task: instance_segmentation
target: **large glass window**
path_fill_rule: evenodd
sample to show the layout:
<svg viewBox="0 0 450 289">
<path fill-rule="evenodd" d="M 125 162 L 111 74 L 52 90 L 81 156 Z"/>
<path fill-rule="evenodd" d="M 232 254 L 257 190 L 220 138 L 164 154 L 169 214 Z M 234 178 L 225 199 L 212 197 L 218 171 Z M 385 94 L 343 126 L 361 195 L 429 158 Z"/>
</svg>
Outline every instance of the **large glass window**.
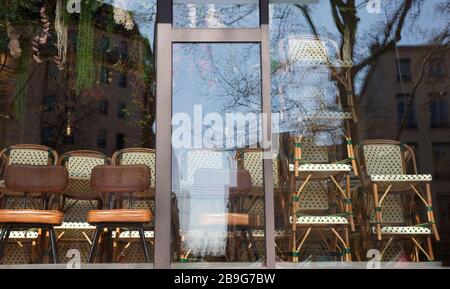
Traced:
<svg viewBox="0 0 450 289">
<path fill-rule="evenodd" d="M 246 0 L 226 1 L 204 0 L 174 0 L 174 27 L 183 28 L 252 28 L 259 27 L 259 0 Z"/>
<path fill-rule="evenodd" d="M 404 1 L 271 1 L 270 20 L 272 111 L 280 114 L 280 156 L 286 167 L 282 176 L 288 183 L 288 189 L 281 188 L 281 198 L 275 197 L 276 216 L 281 216 L 276 223 L 276 254 L 283 261 L 364 261 L 368 250 L 375 249 L 382 253 L 382 261 L 396 260 L 401 255 L 408 261 L 420 261 L 433 259 L 432 237 L 420 239 L 418 246 L 410 241 L 399 241 L 396 226 L 421 226 L 416 220 L 411 220 L 400 201 L 409 193 L 416 194 L 412 188 L 390 190 L 396 186 L 389 176 L 415 175 L 430 181 L 431 177 L 418 174 L 432 174 L 431 191 L 438 196 L 432 200 L 443 200 L 448 193 L 448 131 L 448 108 L 445 76 L 448 60 L 448 36 L 442 21 L 444 1 L 417 2 L 406 5 Z M 409 201 L 417 206 L 417 215 L 433 235 L 436 231 L 434 223 L 423 214 L 426 206 L 418 196 Z M 425 182 L 414 184 L 423 198 L 427 198 Z M 390 242 L 386 232 L 388 226 L 395 227 Z M 373 175 L 378 175 L 385 183 L 375 180 Z M 411 249 L 424 250 L 415 255 Z"/>
<path fill-rule="evenodd" d="M 203 44 L 187 43 L 178 43 L 173 45 L 173 70 L 172 163 L 172 187 L 176 200 L 176 207 L 172 208 L 174 215 L 174 224 L 173 237 L 176 244 L 174 255 L 174 262 L 208 262 L 221 261 L 260 262 L 264 256 L 264 198 L 262 167 L 262 152 L 260 148 L 260 132 L 262 106 L 261 97 L 261 78 L 260 45 L 248 43 L 242 44 L 207 43 Z"/>
<path fill-rule="evenodd" d="M 90 172 L 97 164 L 131 164 L 144 163 L 150 167 L 152 181 L 149 191 L 139 195 L 133 194 L 131 203 L 128 196 L 117 198 L 117 207 L 154 209 L 155 166 L 155 135 L 152 128 L 155 122 L 155 70 L 154 37 L 156 13 L 156 0 L 117 1 L 113 0 L 93 1 L 89 0 L 71 1 L 61 0 L 39 1 L 6 0 L 0 4 L 0 148 L 4 149 L 19 144 L 26 144 L 23 151 L 30 155 L 15 158 L 13 162 L 32 164 L 40 152 L 33 149 L 35 145 L 44 145 L 57 152 L 60 158 L 52 161 L 64 164 L 69 171 L 70 182 L 60 209 L 65 212 L 64 224 L 57 228 L 60 263 L 68 263 L 67 252 L 72 249 L 78 250 L 82 263 L 86 262 L 94 231 L 93 226 L 87 223 L 87 211 L 103 207 L 102 199 L 89 185 Z M 144 258 L 136 228 L 123 228 L 103 233 L 101 246 L 94 262 L 142 263 Z M 23 247 L 12 241 L 8 242 L 4 264 L 31 263 L 40 261 L 27 253 L 37 238 L 22 238 L 17 240 Z M 4 186 L 0 186 L 0 208 L 18 209 L 21 197 L 4 195 Z M 151 222 L 145 228 L 151 262 L 153 259 L 153 226 Z M 4 153 L 2 154 L 0 180 L 4 179 L 6 166 Z M 27 203 L 27 208 L 37 209 L 38 200 Z M 132 151 L 123 151 L 112 158 L 117 151 L 130 148 L 136 149 Z M 110 203 L 103 202 L 106 208 Z"/>
</svg>

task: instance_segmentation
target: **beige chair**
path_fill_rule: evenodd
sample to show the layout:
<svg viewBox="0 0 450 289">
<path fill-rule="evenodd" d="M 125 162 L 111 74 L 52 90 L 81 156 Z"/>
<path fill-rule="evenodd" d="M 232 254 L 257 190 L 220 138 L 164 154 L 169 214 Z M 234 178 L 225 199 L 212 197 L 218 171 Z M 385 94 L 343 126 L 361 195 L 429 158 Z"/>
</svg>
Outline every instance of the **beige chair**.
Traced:
<svg viewBox="0 0 450 289">
<path fill-rule="evenodd" d="M 426 174 L 418 174 L 415 156 L 412 148 L 398 141 L 388 140 L 367 140 L 360 143 L 356 148 L 356 157 L 358 165 L 360 178 L 366 193 L 367 223 L 369 223 L 369 234 L 375 234 L 376 240 L 381 241 L 381 250 L 382 254 L 386 251 L 394 239 L 407 240 L 414 248 L 411 254 L 412 260 L 419 261 L 419 252 L 423 253 L 426 258 L 431 261 L 434 259 L 431 237 L 434 234 L 435 240 L 439 240 L 439 235 L 435 224 L 430 183 L 433 176 Z M 419 204 L 423 204 L 425 219 L 420 215 Z"/>
<path fill-rule="evenodd" d="M 351 158 L 340 161 L 336 158 L 338 149 L 345 144 L 322 145 L 318 144 L 310 138 L 297 137 L 292 140 L 294 149 L 294 164 L 290 164 L 289 168 L 291 172 L 292 200 L 291 212 L 289 221 L 291 224 L 290 253 L 294 262 L 298 261 L 301 254 L 301 250 L 313 230 L 318 232 L 326 247 L 333 249 L 339 248 L 343 261 L 351 261 L 351 254 L 349 240 L 349 230 L 354 230 L 351 193 L 350 188 L 350 175 L 352 171 Z M 331 232 L 333 238 L 325 237 L 324 232 Z M 304 232 L 299 240 L 297 235 L 299 231 Z M 336 209 L 332 209 L 332 204 L 336 204 Z"/>
</svg>

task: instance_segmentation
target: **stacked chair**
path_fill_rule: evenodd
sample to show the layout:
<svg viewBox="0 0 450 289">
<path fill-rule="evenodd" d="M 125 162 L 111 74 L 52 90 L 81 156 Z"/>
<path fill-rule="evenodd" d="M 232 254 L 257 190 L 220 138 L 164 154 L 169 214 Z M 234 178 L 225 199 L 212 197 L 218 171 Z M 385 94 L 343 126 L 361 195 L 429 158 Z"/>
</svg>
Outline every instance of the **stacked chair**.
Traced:
<svg viewBox="0 0 450 289">
<path fill-rule="evenodd" d="M 410 259 L 417 262 L 423 259 L 420 255 L 424 255 L 426 260 L 433 261 L 434 257 L 432 245 L 432 235 L 438 242 L 439 238 L 434 217 L 430 184 L 433 176 L 426 174 L 418 174 L 414 152 L 411 147 L 398 141 L 386 140 L 365 140 L 355 148 L 361 182 L 366 193 L 365 199 L 366 205 L 361 207 L 366 209 L 366 231 L 362 234 L 372 236 L 372 240 L 383 256 L 393 241 L 401 241 L 404 251 L 409 252 Z M 408 247 L 412 249 L 407 251 Z"/>
</svg>

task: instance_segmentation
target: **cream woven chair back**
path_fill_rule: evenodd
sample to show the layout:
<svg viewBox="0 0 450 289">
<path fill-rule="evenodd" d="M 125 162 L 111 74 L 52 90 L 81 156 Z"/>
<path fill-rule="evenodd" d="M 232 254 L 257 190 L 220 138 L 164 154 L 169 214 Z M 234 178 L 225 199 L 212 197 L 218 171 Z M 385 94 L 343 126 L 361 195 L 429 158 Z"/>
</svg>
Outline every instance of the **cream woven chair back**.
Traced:
<svg viewBox="0 0 450 289">
<path fill-rule="evenodd" d="M 324 65 L 328 63 L 328 56 L 327 49 L 325 41 L 311 37 L 293 37 L 288 39 L 288 55 L 290 63 L 294 63 L 298 61 L 314 64 L 322 64 Z"/>
<path fill-rule="evenodd" d="M 302 162 L 309 163 L 328 163 L 330 162 L 329 155 L 329 150 L 327 146 L 322 146 L 315 144 L 313 140 L 310 138 L 304 138 L 302 141 Z"/>
<path fill-rule="evenodd" d="M 14 149 L 14 148 L 9 151 L 9 161 L 8 165 L 14 164 L 29 165 L 48 165 L 50 157 L 50 153 L 47 151 L 35 149 L 27 149 L 23 148 Z"/>
<path fill-rule="evenodd" d="M 156 157 L 154 152 L 125 152 L 121 154 L 121 157 L 120 164 L 125 165 L 145 165 L 149 167 L 151 172 L 151 182 L 150 186 L 151 188 L 155 188 L 155 183 L 156 179 L 155 174 L 155 167 L 156 167 L 155 163 Z"/>
<path fill-rule="evenodd" d="M 400 175 L 405 173 L 405 170 L 403 166 L 402 154 L 401 149 L 399 145 L 385 144 L 368 144 L 363 146 L 364 157 L 366 168 L 368 175 Z"/>
<path fill-rule="evenodd" d="M 404 212 L 400 194 L 398 193 L 389 193 L 384 200 L 382 204 L 381 210 L 382 214 L 382 224 L 405 224 L 405 219 L 403 214 Z M 370 208 L 369 212 L 371 212 L 370 219 L 371 224 L 376 224 L 375 214 L 372 197 L 370 195 L 369 200 Z"/>
<path fill-rule="evenodd" d="M 321 183 L 317 181 L 312 181 L 307 184 L 302 192 L 299 197 L 299 209 L 308 211 L 321 210 L 329 210 L 329 201 L 327 191 L 325 187 Z"/>
<path fill-rule="evenodd" d="M 263 170 L 263 160 L 262 158 L 263 152 L 254 150 L 252 151 L 244 151 L 242 154 L 243 164 L 243 168 L 247 170 L 250 174 L 252 179 L 252 184 L 257 187 L 263 187 L 264 183 Z M 273 164 L 272 168 L 273 172 L 273 181 L 274 187 L 280 187 L 279 164 L 278 160 L 275 155 L 273 158 Z"/>
<path fill-rule="evenodd" d="M 106 164 L 106 159 L 101 157 L 81 156 L 69 156 L 66 161 L 66 166 L 69 174 L 69 178 L 90 179 L 92 170 L 97 166 Z"/>
<path fill-rule="evenodd" d="M 195 172 L 199 169 L 224 169 L 224 156 L 222 152 L 215 151 L 211 150 L 189 150 L 186 155 L 186 165 L 185 174 L 183 178 L 183 183 L 188 184 L 194 184 L 194 176 Z"/>
</svg>

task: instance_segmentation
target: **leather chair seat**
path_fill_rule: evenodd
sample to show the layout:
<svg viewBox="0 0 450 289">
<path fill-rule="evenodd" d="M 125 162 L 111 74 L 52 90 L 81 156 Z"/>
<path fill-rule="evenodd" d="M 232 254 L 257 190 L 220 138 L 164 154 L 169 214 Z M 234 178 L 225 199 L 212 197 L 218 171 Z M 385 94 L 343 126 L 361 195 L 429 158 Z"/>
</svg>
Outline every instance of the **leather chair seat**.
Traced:
<svg viewBox="0 0 450 289">
<path fill-rule="evenodd" d="M 111 210 L 93 210 L 89 211 L 87 217 L 88 223 L 92 224 L 101 223 L 149 223 L 152 219 L 152 215 L 150 210 L 130 209 L 115 209 Z"/>
<path fill-rule="evenodd" d="M 239 213 L 211 214 L 205 213 L 200 215 L 200 221 L 201 225 L 206 225 L 204 226 L 213 225 L 220 225 L 225 222 L 228 226 L 246 226 L 251 227 L 260 225 L 259 217 L 257 215 L 245 213 Z"/>
<path fill-rule="evenodd" d="M 62 212 L 54 210 L 53 211 L 47 210 L 46 211 L 42 210 L 0 210 L 0 223 L 7 224 L 5 223 L 16 224 L 38 224 L 59 226 L 63 223 L 64 215 Z"/>
</svg>

